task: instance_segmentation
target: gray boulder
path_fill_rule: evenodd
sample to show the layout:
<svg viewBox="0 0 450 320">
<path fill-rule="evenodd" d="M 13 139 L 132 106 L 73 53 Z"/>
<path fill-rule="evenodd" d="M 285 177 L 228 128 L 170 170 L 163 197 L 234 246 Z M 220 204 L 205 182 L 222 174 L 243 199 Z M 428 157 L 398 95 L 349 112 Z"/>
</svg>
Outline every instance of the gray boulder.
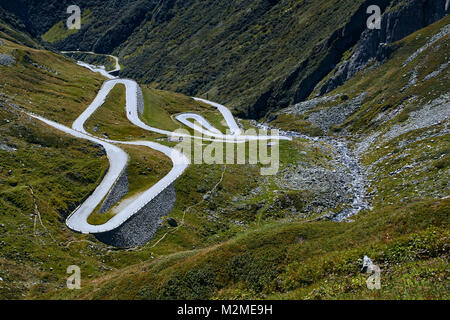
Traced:
<svg viewBox="0 0 450 320">
<path fill-rule="evenodd" d="M 9 55 L 5 54 L 0 54 L 0 66 L 10 66 L 16 62 L 15 58 Z"/>
</svg>

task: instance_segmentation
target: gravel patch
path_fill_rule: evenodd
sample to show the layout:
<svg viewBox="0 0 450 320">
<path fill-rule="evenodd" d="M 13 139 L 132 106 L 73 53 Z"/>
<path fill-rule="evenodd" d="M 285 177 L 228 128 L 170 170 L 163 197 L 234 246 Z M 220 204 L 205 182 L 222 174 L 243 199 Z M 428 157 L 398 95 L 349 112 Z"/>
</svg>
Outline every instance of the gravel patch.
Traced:
<svg viewBox="0 0 450 320">
<path fill-rule="evenodd" d="M 339 97 L 342 95 L 336 95 L 334 96 L 325 96 L 312 99 L 307 101 L 301 102 L 289 108 L 282 112 L 282 113 L 287 114 L 302 114 L 316 107 L 320 104 L 328 102 L 334 101 Z"/>
<path fill-rule="evenodd" d="M 318 126 L 322 131 L 327 132 L 331 126 L 336 125 L 342 124 L 349 116 L 358 110 L 361 106 L 363 101 L 369 93 L 362 93 L 362 94 L 346 103 L 344 103 L 325 109 L 319 111 L 311 114 L 308 120 L 312 123 Z"/>
<path fill-rule="evenodd" d="M 0 144 L 0 150 L 2 150 L 8 152 L 14 152 L 18 150 L 16 149 L 4 144 Z"/>
<path fill-rule="evenodd" d="M 401 135 L 411 131 L 433 126 L 442 123 L 446 121 L 450 118 L 450 94 L 447 93 L 427 104 L 420 109 L 421 110 L 414 111 L 409 114 L 409 119 L 403 124 L 397 124 L 393 125 L 387 133 L 383 135 L 383 140 L 390 140 Z"/>
<path fill-rule="evenodd" d="M 450 24 L 445 26 L 444 26 L 439 33 L 435 34 L 425 45 L 420 48 L 405 60 L 403 67 L 407 66 L 410 63 L 414 60 L 423 52 L 429 48 L 435 43 L 441 39 L 449 34 L 450 34 Z"/>
</svg>

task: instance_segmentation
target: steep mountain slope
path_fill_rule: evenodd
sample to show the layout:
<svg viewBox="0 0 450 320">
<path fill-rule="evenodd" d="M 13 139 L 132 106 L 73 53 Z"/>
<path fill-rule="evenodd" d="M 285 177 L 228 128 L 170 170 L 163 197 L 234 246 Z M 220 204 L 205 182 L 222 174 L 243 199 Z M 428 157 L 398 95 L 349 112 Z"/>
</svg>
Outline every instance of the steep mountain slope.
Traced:
<svg viewBox="0 0 450 320">
<path fill-rule="evenodd" d="M 4 38 L 27 46 L 36 48 L 41 47 L 38 40 L 37 42 L 28 32 L 25 25 L 19 19 L 9 12 L 4 9 L 0 5 L 0 35 Z"/>
<path fill-rule="evenodd" d="M 64 122 L 72 115 L 81 112 L 84 104 L 95 96 L 95 91 L 100 83 L 98 77 L 77 66 L 67 59 L 44 51 L 29 48 L 12 42 L 2 37 L 0 41 L 0 55 L 11 57 L 11 64 L 0 64 L 0 225 L 0 268 L 3 280 L 0 284 L 0 294 L 2 298 L 14 299 L 23 298 L 22 294 L 33 284 L 41 284 L 49 289 L 49 282 L 41 279 L 54 279 L 49 264 L 56 270 L 61 260 L 72 259 L 82 261 L 82 256 L 67 251 L 59 244 L 65 241 L 85 239 L 62 228 L 64 219 L 86 196 L 94 190 L 108 168 L 108 161 L 102 147 L 88 142 L 77 140 L 48 127 L 24 114 L 24 110 L 40 113 Z M 80 94 L 81 89 L 85 96 Z"/>
<path fill-rule="evenodd" d="M 52 46 L 59 49 L 93 51 L 101 53 L 114 53 L 121 57 L 124 67 L 122 75 L 150 84 L 157 88 L 181 92 L 190 95 L 203 95 L 226 104 L 235 109 L 239 116 L 257 118 L 265 116 L 269 112 L 305 100 L 320 80 L 332 71 L 347 50 L 355 46 L 366 28 L 366 10 L 369 5 L 379 5 L 383 10 L 389 7 L 391 18 L 384 20 L 389 30 L 377 39 L 367 39 L 374 42 L 373 49 L 378 43 L 395 41 L 443 17 L 445 13 L 445 1 L 437 0 L 390 1 L 386 0 L 367 1 L 361 0 L 330 1 L 276 0 L 240 1 L 208 1 L 192 0 L 150 1 L 134 0 L 82 1 L 78 4 L 83 10 L 82 29 L 78 32 L 64 33 L 64 23 L 68 16 L 65 11 L 70 2 L 49 0 L 43 1 L 23 1 L 7 2 L 2 5 L 10 12 L 15 13 L 35 36 L 51 42 Z M 341 84 L 350 72 L 346 71 L 344 75 L 324 86 L 323 93 Z M 366 59 L 367 55 L 360 55 L 357 59 Z"/>
</svg>

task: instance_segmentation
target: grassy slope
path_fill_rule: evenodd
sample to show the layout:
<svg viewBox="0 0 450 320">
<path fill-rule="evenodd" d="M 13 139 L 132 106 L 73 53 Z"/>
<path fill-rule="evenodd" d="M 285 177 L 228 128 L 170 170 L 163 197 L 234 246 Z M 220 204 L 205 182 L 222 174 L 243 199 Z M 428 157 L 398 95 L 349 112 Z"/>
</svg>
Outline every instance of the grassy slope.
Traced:
<svg viewBox="0 0 450 320">
<path fill-rule="evenodd" d="M 106 277 L 87 283 L 80 292 L 64 290 L 52 297 L 62 298 L 129 299 L 143 298 L 148 299 L 252 298 L 443 298 L 448 297 L 445 290 L 448 274 L 446 270 L 448 249 L 448 200 L 439 202 L 431 200 L 400 207 L 388 207 L 357 217 L 353 224 L 341 224 L 326 222 L 307 224 L 302 223 L 276 224 L 268 225 L 255 231 L 246 232 L 222 244 L 199 250 L 188 251 L 129 267 Z M 365 288 L 365 276 L 360 275 L 361 259 L 364 254 L 372 256 L 383 269 L 383 290 L 374 292 Z M 427 265 L 433 266 L 427 270 L 423 269 Z"/>
<path fill-rule="evenodd" d="M 74 139 L 10 109 L 1 105 L 1 142 L 14 147 L 17 151 L 7 152 L 0 149 L 0 222 L 2 226 L 0 230 L 1 245 L 0 262 L 1 277 L 5 280 L 0 284 L 0 297 L 9 299 L 20 298 L 32 284 L 42 284 L 43 288 L 54 286 L 59 274 L 64 274 L 66 267 L 61 266 L 61 261 L 76 261 L 81 264 L 86 258 L 79 252 L 72 252 L 65 246 L 71 241 L 79 241 L 87 238 L 74 234 L 65 227 L 63 217 L 70 213 L 88 195 L 93 191 L 107 170 L 108 162 L 103 150 L 87 142 Z M 36 202 L 41 217 L 36 216 L 34 201 Z M 11 122 L 5 123 L 5 118 Z M 56 270 L 51 273 L 50 268 Z M 30 193 L 32 188 L 34 196 Z"/>
<path fill-rule="evenodd" d="M 108 162 L 102 149 L 81 140 L 74 139 L 27 117 L 10 107 L 10 103 L 69 125 L 82 112 L 95 96 L 103 80 L 97 75 L 75 65 L 72 61 L 45 51 L 34 50 L 2 39 L 6 45 L 0 47 L 2 53 L 14 54 L 19 61 L 11 67 L 0 67 L 2 75 L 0 119 L 0 144 L 18 151 L 0 151 L 0 235 L 0 275 L 4 279 L 0 284 L 0 297 L 6 299 L 21 299 L 31 292 L 38 294 L 59 288 L 66 281 L 66 267 L 72 264 L 80 265 L 87 276 L 95 276 L 122 266 L 141 261 L 148 253 L 129 253 L 112 251 L 106 246 L 98 242 L 92 236 L 78 235 L 65 228 L 63 217 L 70 213 L 95 188 L 107 169 Z M 140 174 L 149 167 L 148 159 L 153 164 L 152 173 L 163 174 L 167 171 L 167 160 L 161 163 L 161 156 L 145 149 L 145 153 L 130 146 L 129 151 L 132 156 L 130 167 L 130 192 L 137 192 L 157 179 L 158 175 L 147 177 Z M 54 69 L 59 75 L 33 66 L 27 61 L 19 58 L 24 56 L 30 57 L 36 64 Z M 34 203 L 29 186 L 33 188 L 34 194 L 42 220 L 42 225 L 34 214 Z M 60 110 L 62 104 L 58 101 L 64 101 L 65 112 Z"/>
<path fill-rule="evenodd" d="M 13 16 L 2 8 L 0 8 L 0 37 L 14 42 L 20 44 L 35 48 L 41 48 L 41 45 L 34 39 L 25 31 L 25 26 L 17 18 Z"/>
<path fill-rule="evenodd" d="M 232 236 L 240 230 L 255 226 L 257 221 L 264 221 L 284 217 L 285 212 L 276 212 L 267 208 L 275 202 L 273 192 L 277 187 L 271 180 L 263 194 L 256 197 L 249 197 L 246 203 L 250 211 L 241 209 L 242 202 L 234 202 L 230 204 L 235 197 L 248 195 L 252 189 L 266 182 L 259 175 L 259 167 L 250 165 L 224 167 L 220 165 L 192 165 L 176 184 L 177 194 L 177 203 L 174 210 L 169 216 L 180 222 L 184 219 L 185 227 L 176 230 L 176 235 L 171 234 L 174 230 L 165 225 L 151 243 L 141 249 L 143 251 L 151 250 L 152 254 L 159 256 L 188 249 L 194 246 L 204 246 L 210 243 L 217 243 Z M 215 119 L 221 119 L 221 115 L 213 107 L 198 103 L 184 95 L 143 87 L 145 101 L 144 120 L 147 124 L 160 128 L 173 130 L 182 126 L 171 117 L 182 112 L 195 112 L 201 114 L 213 123 Z M 129 139 L 132 135 L 139 139 L 141 132 L 125 120 L 123 109 L 124 91 L 123 86 L 116 86 L 102 108 L 97 111 L 87 123 L 86 128 L 92 133 L 96 123 L 99 129 L 96 134 L 101 136 L 104 132 L 115 139 Z M 302 160 L 306 162 L 326 164 L 328 155 L 324 155 L 320 149 L 309 148 L 309 144 L 305 141 L 298 141 L 293 145 L 288 142 L 282 142 L 281 155 L 282 166 L 294 163 L 298 160 Z M 220 179 L 225 168 L 224 182 L 218 186 L 218 190 L 206 201 L 202 201 L 203 197 Z M 152 246 L 169 230 L 170 234 L 154 248 Z M 218 218 L 210 217 L 212 210 L 217 210 L 223 215 Z M 260 210 L 262 201 L 267 201 L 264 210 Z M 236 225 L 236 221 L 244 222 L 244 228 Z M 147 134 L 148 138 L 158 138 L 152 134 Z M 172 128 L 170 124 L 177 125 Z M 95 219 L 100 218 L 96 214 Z M 173 142 L 168 144 L 174 146 Z M 209 144 L 205 143 L 204 148 Z M 305 152 L 304 156 L 300 151 Z"/>
<path fill-rule="evenodd" d="M 126 201 L 126 200 L 137 196 L 141 193 L 146 191 L 153 185 L 163 178 L 171 169 L 171 160 L 158 152 L 148 148 L 139 146 L 134 146 L 120 145 L 121 148 L 129 155 L 130 159 L 127 169 L 127 173 L 129 185 L 129 190 L 126 196 L 122 200 Z M 89 217 L 88 222 L 95 225 L 103 224 L 113 217 L 116 213 L 115 208 L 120 205 L 120 202 L 106 213 L 94 213 Z"/>
<path fill-rule="evenodd" d="M 227 128 L 226 123 L 223 122 L 223 118 L 220 113 L 217 112 L 215 107 L 199 102 L 181 94 L 155 89 L 148 86 L 143 86 L 143 91 L 145 106 L 143 117 L 143 120 L 149 125 L 158 128 L 173 131 L 181 128 L 188 129 L 174 118 L 177 114 L 189 112 L 197 113 L 201 115 L 206 119 L 214 126 L 221 131 L 225 133 Z"/>
<path fill-rule="evenodd" d="M 94 263 L 91 256 L 87 258 L 80 252 L 71 252 L 66 246 L 72 241 L 85 241 L 87 237 L 74 234 L 64 227 L 63 217 L 70 213 L 86 196 L 93 191 L 107 170 L 108 162 L 103 149 L 85 141 L 75 139 L 30 118 L 9 105 L 10 102 L 42 114 L 47 114 L 42 108 L 27 103 L 22 105 L 21 101 L 38 101 L 45 99 L 51 105 L 59 99 L 47 92 L 58 92 L 67 99 L 67 108 L 74 113 L 81 112 L 86 106 L 79 100 L 78 93 L 72 91 L 73 86 L 85 86 L 84 94 L 87 98 L 95 96 L 99 79 L 94 75 L 86 73 L 66 60 L 50 53 L 26 48 L 4 40 L 6 46 L 0 47 L 0 51 L 12 54 L 21 60 L 11 67 L 0 67 L 2 85 L 0 89 L 0 145 L 15 149 L 0 150 L 0 239 L 0 273 L 4 280 L 0 284 L 0 297 L 9 299 L 22 298 L 32 285 L 38 285 L 44 290 L 57 286 L 56 280 L 65 273 L 66 266 L 61 266 L 61 261 L 83 262 Z M 59 77 L 37 68 L 33 68 L 21 58 L 28 56 L 38 64 L 50 66 L 62 72 Z M 69 71 L 84 73 L 83 78 L 75 82 L 68 76 Z M 35 201 L 40 215 L 40 219 L 36 214 L 34 205 Z"/>
<path fill-rule="evenodd" d="M 0 20 L 0 37 L 16 43 L 25 45 L 31 47 L 39 48 L 41 46 L 37 42 L 28 35 L 24 33 L 19 32 L 16 30 L 12 28 L 7 24 Z"/>
<path fill-rule="evenodd" d="M 448 172 L 448 136 L 420 138 L 422 134 L 442 130 L 441 125 L 429 129 L 414 130 L 390 141 L 376 143 L 364 156 L 363 161 L 366 165 L 373 165 L 370 172 L 371 190 L 376 190 L 372 210 L 367 210 L 356 217 L 354 222 L 343 224 L 327 222 L 301 223 L 285 223 L 277 217 L 269 222 L 259 224 L 252 214 L 254 223 L 240 230 L 234 237 L 226 236 L 219 242 L 205 242 L 211 246 L 152 259 L 87 283 L 80 293 L 64 290 L 51 297 L 92 298 L 105 299 L 116 298 L 171 299 L 225 298 L 340 299 L 448 299 L 449 200 L 446 186 Z M 437 46 L 423 53 L 419 58 L 425 67 L 419 66 L 419 83 L 403 93 L 398 91 L 408 82 L 408 77 L 399 76 L 411 73 L 417 62 L 406 70 L 401 68 L 401 63 L 447 23 L 447 18 L 395 44 L 398 48 L 386 63 L 363 73 L 332 93 L 343 93 L 353 97 L 366 90 L 372 95 L 358 112 L 341 126 L 348 130 L 362 133 L 385 132 L 395 124 L 404 123 L 407 114 L 415 109 L 406 107 L 397 117 L 382 126 L 373 123 L 380 111 L 397 107 L 411 95 L 417 95 L 421 100 L 419 106 L 447 92 L 448 73 L 444 72 L 439 76 L 426 82 L 420 82 L 423 77 L 433 71 L 447 59 L 445 39 Z M 367 276 L 359 273 L 364 254 L 372 257 L 382 270 L 382 291 L 368 291 L 365 282 Z M 181 251 L 189 236 L 181 229 L 169 235 L 153 251 L 167 250 Z M 180 182 L 187 184 L 196 177 L 192 168 Z M 396 174 L 390 173 L 412 163 L 415 167 Z M 239 190 L 239 180 L 229 184 Z M 224 181 L 225 195 L 238 191 L 226 189 Z M 178 184 L 178 192 L 183 197 L 182 185 Z M 187 223 L 186 229 L 196 230 L 194 226 Z M 407 141 L 406 147 L 400 147 L 400 141 Z M 177 208 L 172 215 L 176 217 L 181 212 Z M 180 243 L 178 250 L 170 243 Z M 188 213 L 188 219 L 195 219 Z"/>
<path fill-rule="evenodd" d="M 2 76 L 0 80 L 0 88 L 10 102 L 19 105 L 27 110 L 69 126 L 79 116 L 95 97 L 103 81 L 102 77 L 74 64 L 70 60 L 47 51 L 32 49 L 5 40 L 6 46 L 0 46 L 0 53 L 8 54 L 14 56 L 17 62 L 13 68 L 2 67 Z"/>
<path fill-rule="evenodd" d="M 52 27 L 44 34 L 41 37 L 42 40 L 49 43 L 56 43 L 67 38 L 68 37 L 78 32 L 78 30 L 76 29 L 69 30 L 63 21 L 60 21 Z M 82 11 L 81 24 L 88 24 L 92 23 L 95 19 L 93 18 L 89 9 Z"/>
<path fill-rule="evenodd" d="M 364 0 L 318 0 L 314 1 L 296 0 L 271 1 L 263 0 L 249 2 L 238 0 L 223 2 L 218 1 L 180 0 L 168 2 L 138 0 L 119 6 L 112 3 L 96 1 L 81 6 L 84 11 L 91 11 L 94 19 L 85 21 L 80 31 L 69 36 L 63 28 L 64 20 L 58 21 L 44 37 L 55 42 L 55 47 L 112 52 L 121 57 L 124 66 L 123 75 L 155 86 L 160 89 L 181 92 L 188 95 L 201 94 L 241 111 L 246 111 L 275 84 L 280 84 L 306 59 L 311 56 L 315 46 L 321 44 L 346 23 Z M 43 11 L 43 19 L 34 19 L 34 24 L 39 25 L 39 33 L 46 33 L 41 29 L 51 21 L 55 21 L 55 16 Z M 323 58 L 324 52 L 317 53 L 305 72 L 305 76 L 314 70 L 312 66 Z M 62 7 L 58 2 L 54 7 Z M 47 3 L 56 1 L 46 0 Z"/>
<path fill-rule="evenodd" d="M 127 75 L 172 91 L 180 91 L 187 94 L 208 94 L 214 100 L 226 103 L 233 108 L 244 110 L 255 103 L 257 99 L 279 80 L 283 80 L 306 58 L 310 56 L 314 45 L 324 40 L 345 23 L 362 1 L 340 1 L 338 6 L 334 1 L 307 1 L 290 0 L 278 2 L 258 1 L 250 3 L 235 0 L 229 3 L 216 2 L 205 4 L 200 1 L 192 1 L 188 3 L 177 3 L 168 21 L 148 21 L 146 25 L 135 32 L 130 39 L 117 50 L 124 57 L 125 71 Z"/>
<path fill-rule="evenodd" d="M 74 298 L 248 298 L 270 297 L 275 298 L 448 298 L 448 199 L 434 198 L 428 193 L 406 200 L 400 204 L 394 193 L 387 192 L 389 184 L 378 184 L 378 190 L 386 197 L 374 201 L 374 210 L 365 212 L 356 218 L 353 224 L 340 224 L 328 222 L 293 223 L 286 219 L 282 210 L 271 211 L 257 205 L 265 200 L 273 204 L 275 188 L 271 182 L 261 178 L 257 167 L 248 165 L 226 167 L 223 180 L 206 201 L 202 201 L 204 195 L 219 181 L 224 170 L 223 166 L 191 166 L 183 177 L 176 183 L 177 199 L 175 210 L 169 215 L 180 222 L 185 217 L 185 224 L 177 229 L 170 228 L 166 223 L 152 242 L 138 250 L 128 251 L 112 251 L 97 242 L 65 242 L 61 250 L 72 255 L 70 259 L 51 260 L 41 268 L 46 272 L 39 274 L 38 268 L 31 268 L 27 276 L 37 283 L 29 290 L 21 286 L 20 275 L 10 266 L 6 284 L 14 289 L 4 291 L 14 298 L 25 292 L 29 297 Z M 358 275 L 363 254 L 371 256 L 383 269 L 382 279 L 383 291 L 371 292 L 365 286 L 365 276 Z M 308 143 L 300 142 L 296 144 L 281 144 L 283 166 L 298 161 L 301 151 L 308 151 L 304 160 L 326 162 L 326 154 L 310 152 Z M 83 291 L 68 291 L 63 288 L 65 281 L 65 264 L 69 262 L 82 265 L 83 279 Z M 26 255 L 19 250 L 4 265 L 15 264 Z M 251 191 L 260 184 L 266 187 L 261 195 L 252 198 Z M 233 197 L 245 198 L 248 206 L 243 209 L 233 202 Z M 47 252 L 60 252 L 52 246 Z M 55 270 L 48 272 L 51 265 Z M 168 232 L 167 237 L 158 242 Z M 440 175 L 440 171 L 431 176 Z M 214 211 L 220 214 L 214 217 Z M 234 222 L 243 221 L 243 225 Z M 82 263 L 81 257 L 87 261 Z"/>
<path fill-rule="evenodd" d="M 368 136 L 375 136 L 374 142 L 362 156 L 362 163 L 373 168 L 369 174 L 372 181 L 372 190 L 376 191 L 374 201 L 380 206 L 386 203 L 397 203 L 419 198 L 428 195 L 435 197 L 449 196 L 447 182 L 450 177 L 448 169 L 449 161 L 448 134 L 443 134 L 446 125 L 442 124 L 407 132 L 392 139 L 380 138 L 393 127 L 407 125 L 410 116 L 440 96 L 448 93 L 448 68 L 432 79 L 424 81 L 425 77 L 448 61 L 448 36 L 443 38 L 433 46 L 426 50 L 407 66 L 403 67 L 404 61 L 425 44 L 435 34 L 450 22 L 448 17 L 429 27 L 419 31 L 392 45 L 395 50 L 390 59 L 381 65 L 367 69 L 341 87 L 330 93 L 330 95 L 340 94 L 345 95 L 350 99 L 364 92 L 370 93 L 359 109 L 342 124 L 331 129 L 331 133 L 345 130 L 360 138 L 354 139 L 355 145 Z M 274 123 L 283 128 L 292 128 L 291 119 L 282 114 Z M 416 70 L 418 82 L 406 90 L 403 90 Z M 391 113 L 396 115 L 390 120 L 383 122 L 377 117 L 381 114 L 389 115 Z M 332 103 L 317 106 L 323 108 L 332 107 Z M 301 125 L 294 129 L 305 131 Z M 424 117 L 432 117 L 432 113 Z"/>
<path fill-rule="evenodd" d="M 202 204 L 187 212 L 185 226 L 168 234 L 156 247 L 152 246 L 166 231 L 162 230 L 154 241 L 140 250 L 144 251 L 151 250 L 153 258 L 91 281 L 87 281 L 80 292 L 62 290 L 46 296 L 54 298 L 127 299 L 138 299 L 261 298 L 362 298 L 446 298 L 448 239 L 448 200 L 423 199 L 409 202 L 403 205 L 380 206 L 357 217 L 354 223 L 344 224 L 327 222 L 305 223 L 287 223 L 275 216 L 261 224 L 254 218 L 258 216 L 247 211 L 252 222 L 245 227 L 227 227 L 223 218 L 211 225 L 205 218 Z M 232 206 L 231 195 L 246 194 L 255 184 L 256 172 L 249 174 L 249 167 L 230 166 L 227 170 L 218 192 L 203 205 L 214 204 L 214 208 L 225 217 L 227 212 L 221 211 L 221 204 Z M 178 202 L 175 210 L 169 215 L 179 220 L 182 213 L 181 209 L 201 201 L 201 194 L 188 187 L 199 183 L 198 189 L 204 186 L 196 171 L 201 170 L 206 183 L 219 180 L 218 173 L 213 167 L 200 167 L 192 166 L 177 184 L 177 195 L 187 203 Z M 370 255 L 383 269 L 382 281 L 384 290 L 377 292 L 369 291 L 365 285 L 366 276 L 360 275 L 361 259 L 364 254 Z M 212 226 L 219 227 L 223 230 L 207 230 Z M 242 214 L 231 219 L 243 218 Z"/>
<path fill-rule="evenodd" d="M 371 65 L 340 87 L 327 95 L 331 96 L 339 94 L 342 96 L 334 102 L 321 103 L 314 109 L 308 111 L 303 115 L 294 116 L 281 113 L 272 123 L 283 129 L 309 133 L 314 126 L 308 120 L 308 115 L 320 109 L 327 109 L 337 104 L 356 97 L 365 92 L 369 93 L 362 106 L 341 125 L 333 126 L 330 134 L 340 132 L 343 128 L 354 134 L 369 134 L 375 132 L 385 132 L 396 124 L 400 124 L 408 119 L 408 114 L 447 92 L 448 71 L 444 70 L 439 76 L 426 81 L 422 81 L 426 75 L 438 69 L 443 64 L 448 61 L 448 37 L 445 37 L 431 48 L 422 53 L 416 60 L 404 67 L 405 60 L 421 47 L 444 26 L 450 22 L 450 18 L 447 17 L 424 29 L 420 30 L 404 39 L 392 44 L 393 52 L 389 59 L 380 65 Z M 380 113 L 387 113 L 405 106 L 395 118 L 381 126 L 375 120 Z M 402 90 L 408 83 L 413 72 L 416 67 L 418 68 L 418 82 L 406 90 Z M 409 104 L 404 102 L 413 97 L 419 97 L 419 100 L 411 100 Z M 309 98 L 313 98 L 318 92 L 313 92 Z M 328 78 L 324 78 L 321 82 L 325 82 Z"/>
</svg>

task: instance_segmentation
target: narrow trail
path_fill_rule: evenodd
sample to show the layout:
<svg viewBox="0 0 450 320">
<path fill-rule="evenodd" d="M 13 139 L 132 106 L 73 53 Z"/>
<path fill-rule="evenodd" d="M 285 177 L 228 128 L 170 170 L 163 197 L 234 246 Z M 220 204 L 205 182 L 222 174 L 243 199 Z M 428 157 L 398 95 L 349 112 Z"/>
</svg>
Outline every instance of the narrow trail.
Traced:
<svg viewBox="0 0 450 320">
<path fill-rule="evenodd" d="M 150 247 L 152 248 L 156 247 L 159 243 L 163 241 L 169 234 L 172 234 L 179 230 L 181 227 L 185 225 L 185 218 L 187 213 L 190 213 L 191 209 L 200 205 L 204 203 L 205 202 L 205 198 L 204 198 L 199 202 L 194 204 L 188 207 L 183 211 L 183 215 L 180 223 L 176 228 L 171 230 L 167 232 L 153 245 Z M 212 194 L 218 187 L 223 181 L 225 173 L 226 173 L 227 165 L 224 165 L 224 167 L 219 182 L 215 184 L 215 186 L 209 191 L 205 194 Z"/>
</svg>

